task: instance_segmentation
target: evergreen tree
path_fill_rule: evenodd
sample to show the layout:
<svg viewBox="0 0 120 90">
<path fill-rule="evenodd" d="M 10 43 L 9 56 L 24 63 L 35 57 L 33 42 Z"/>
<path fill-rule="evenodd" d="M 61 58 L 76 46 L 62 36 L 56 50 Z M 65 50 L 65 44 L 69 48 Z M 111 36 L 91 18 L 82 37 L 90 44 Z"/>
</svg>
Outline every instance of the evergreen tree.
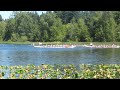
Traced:
<svg viewBox="0 0 120 90">
<path fill-rule="evenodd" d="M 1 14 L 0 16 L 0 22 L 3 21 Z"/>
</svg>

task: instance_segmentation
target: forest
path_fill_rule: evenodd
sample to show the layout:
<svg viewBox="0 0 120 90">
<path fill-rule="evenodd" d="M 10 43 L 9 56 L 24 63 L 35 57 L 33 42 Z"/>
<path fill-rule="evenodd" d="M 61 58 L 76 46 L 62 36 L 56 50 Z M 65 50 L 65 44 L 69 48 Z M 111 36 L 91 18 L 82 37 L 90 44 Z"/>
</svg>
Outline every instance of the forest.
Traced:
<svg viewBox="0 0 120 90">
<path fill-rule="evenodd" d="M 0 14 L 0 42 L 6 41 L 15 42 L 24 42 L 28 41 L 33 42 L 57 42 L 55 41 L 64 42 L 73 42 L 71 41 L 78 42 L 119 42 L 120 40 L 120 11 L 46 11 L 46 13 L 42 13 L 40 16 L 36 11 L 29 12 L 25 11 L 13 11 L 13 12 L 9 19 L 5 19 L 5 21 Z"/>
</svg>

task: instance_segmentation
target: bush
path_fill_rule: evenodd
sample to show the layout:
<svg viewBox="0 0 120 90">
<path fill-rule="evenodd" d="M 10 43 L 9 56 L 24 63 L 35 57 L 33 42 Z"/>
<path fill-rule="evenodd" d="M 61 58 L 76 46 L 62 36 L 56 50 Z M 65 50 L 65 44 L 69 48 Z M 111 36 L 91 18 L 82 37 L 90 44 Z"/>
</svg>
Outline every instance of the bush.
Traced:
<svg viewBox="0 0 120 90">
<path fill-rule="evenodd" d="M 13 33 L 11 39 L 11 41 L 16 42 L 18 38 L 17 39 L 17 35 Z"/>
<path fill-rule="evenodd" d="M 19 40 L 19 41 L 24 42 L 28 40 L 27 36 L 21 36 Z"/>
</svg>

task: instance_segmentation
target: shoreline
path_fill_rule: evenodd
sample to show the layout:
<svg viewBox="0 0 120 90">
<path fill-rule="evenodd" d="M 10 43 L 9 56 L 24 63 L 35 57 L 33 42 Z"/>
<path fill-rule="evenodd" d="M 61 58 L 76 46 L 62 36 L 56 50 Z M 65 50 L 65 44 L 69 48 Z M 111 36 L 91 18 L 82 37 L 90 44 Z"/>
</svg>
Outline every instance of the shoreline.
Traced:
<svg viewBox="0 0 120 90">
<path fill-rule="evenodd" d="M 40 43 L 47 44 L 54 44 L 52 45 L 56 44 L 60 45 L 63 44 L 72 45 L 70 44 L 77 45 L 90 45 L 91 42 L 41 42 Z M 120 42 L 92 42 L 94 46 L 95 45 L 111 45 L 115 44 L 116 45 L 120 45 Z M 40 44 L 38 43 L 40 42 L 4 42 L 0 42 L 0 44 L 34 44 L 32 43 L 36 44 Z"/>
<path fill-rule="evenodd" d="M 52 46 L 56 45 L 59 46 L 64 45 L 68 45 L 72 46 L 70 45 L 77 47 L 75 46 L 80 46 L 90 48 L 120 48 L 120 42 L 92 42 L 92 46 L 91 44 L 90 46 L 91 42 L 0 42 L 0 44 L 11 44 L 24 45 L 38 45 L 39 47 L 39 43 L 43 43 L 42 44 L 47 46 L 54 45 Z"/>
</svg>

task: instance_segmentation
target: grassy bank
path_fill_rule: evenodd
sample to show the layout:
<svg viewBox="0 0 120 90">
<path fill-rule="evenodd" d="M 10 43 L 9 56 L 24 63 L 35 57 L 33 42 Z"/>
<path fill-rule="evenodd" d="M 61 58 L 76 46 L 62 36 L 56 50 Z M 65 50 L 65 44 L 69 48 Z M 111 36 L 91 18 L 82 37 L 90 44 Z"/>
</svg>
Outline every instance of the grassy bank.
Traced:
<svg viewBox="0 0 120 90">
<path fill-rule="evenodd" d="M 32 65 L 22 66 L 8 66 L 10 67 L 4 66 L 0 66 L 0 78 L 5 79 L 3 78 L 12 79 L 120 79 L 120 64 L 106 64 L 94 65 L 84 64 L 80 64 L 79 68 L 77 68 L 73 65 L 42 65 L 36 66 Z"/>
<path fill-rule="evenodd" d="M 41 43 L 46 44 L 71 44 L 82 45 L 87 44 L 85 45 L 90 45 L 91 42 L 41 42 Z M 112 45 L 113 44 L 120 45 L 120 42 L 92 42 L 94 45 Z M 37 44 L 40 42 L 0 42 L 0 44 L 34 44 L 32 43 Z"/>
<path fill-rule="evenodd" d="M 0 42 L 0 44 L 33 44 L 33 42 Z M 37 44 L 39 42 L 34 42 Z"/>
</svg>

